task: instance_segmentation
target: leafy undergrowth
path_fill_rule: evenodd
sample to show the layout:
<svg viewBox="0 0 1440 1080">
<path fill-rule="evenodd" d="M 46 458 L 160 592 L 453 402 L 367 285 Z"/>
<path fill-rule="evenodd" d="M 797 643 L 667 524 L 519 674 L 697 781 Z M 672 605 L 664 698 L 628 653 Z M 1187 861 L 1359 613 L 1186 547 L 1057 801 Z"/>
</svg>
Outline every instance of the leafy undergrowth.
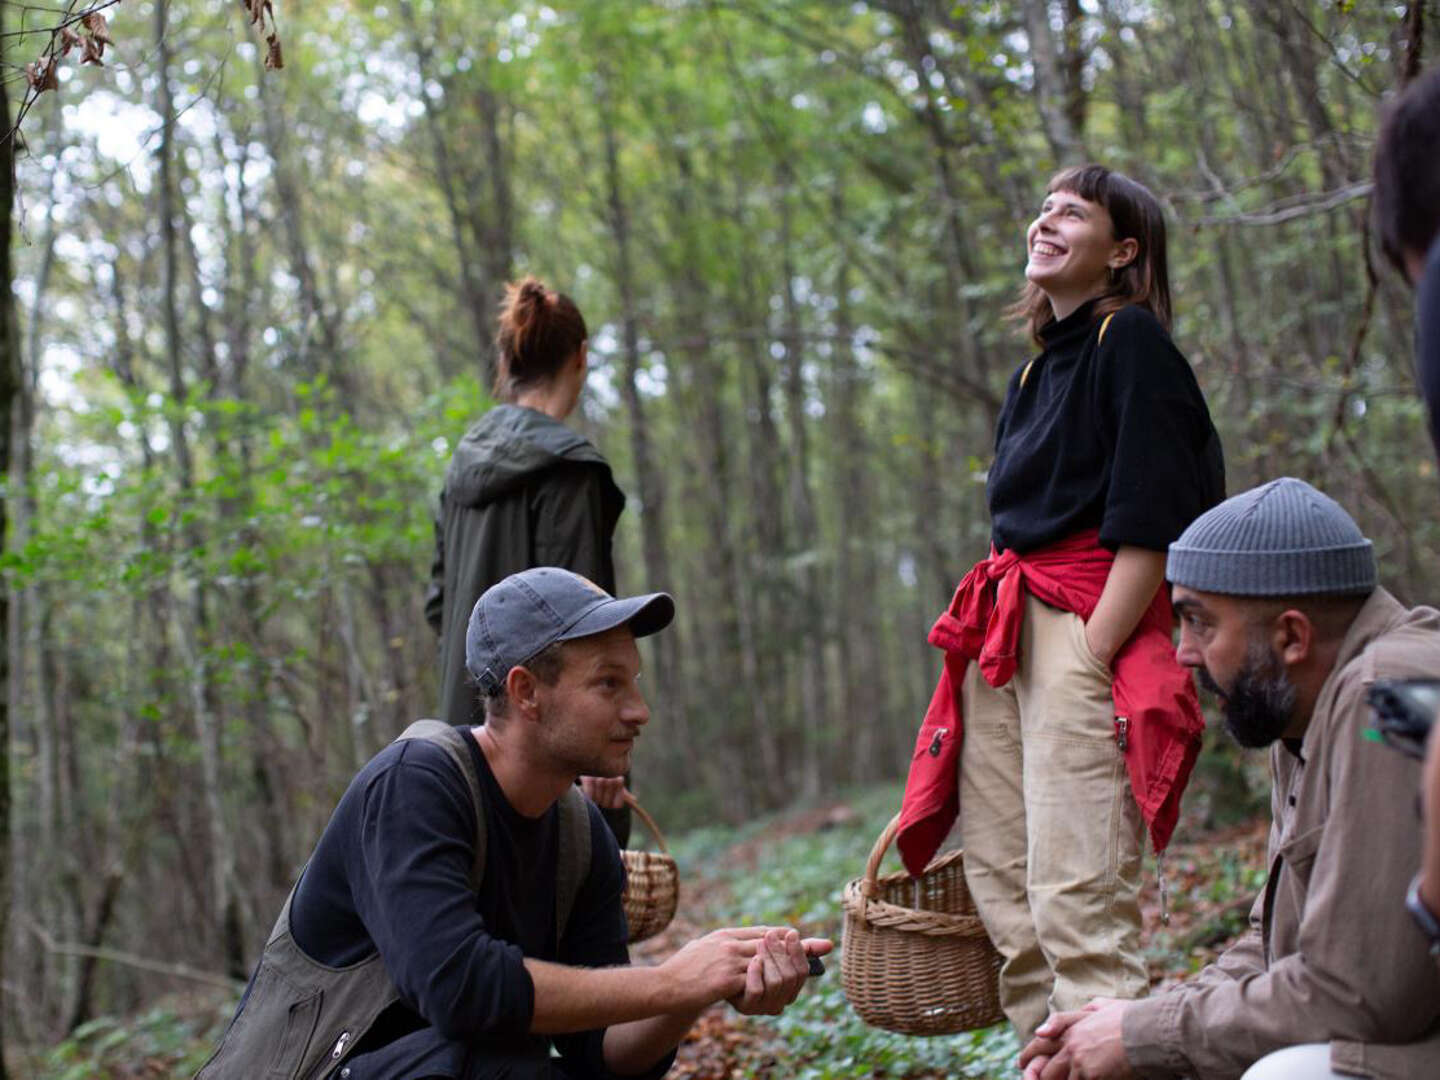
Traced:
<svg viewBox="0 0 1440 1080">
<path fill-rule="evenodd" d="M 762 923 L 795 925 L 808 935 L 833 936 L 838 950 L 796 1003 L 778 1018 L 744 1018 L 723 1006 L 708 1010 L 682 1046 L 671 1076 L 679 1080 L 854 1080 L 864 1078 L 916 1080 L 1013 1078 L 1017 1042 L 1006 1026 L 950 1037 L 910 1038 L 867 1027 L 849 1008 L 840 985 L 841 892 L 846 881 L 860 874 L 876 837 L 899 804 L 899 787 L 865 789 L 842 801 L 777 815 L 736 829 L 710 827 L 676 838 L 670 847 L 681 867 L 682 891 L 679 914 L 666 932 L 632 949 L 637 963 L 658 962 L 687 940 L 715 926 Z M 1264 824 L 1254 823 L 1174 843 L 1165 861 L 1170 920 L 1162 926 L 1155 864 L 1148 859 L 1142 898 L 1147 959 L 1154 987 L 1166 986 L 1202 967 L 1243 928 L 1250 901 L 1264 881 Z M 234 1004 L 222 993 L 205 992 L 164 1000 L 142 1015 L 92 1021 L 62 1043 L 18 1064 L 16 1075 L 57 1080 L 156 1080 L 191 1076 L 213 1048 Z M 894 852 L 887 854 L 882 873 L 899 868 Z"/>
<path fill-rule="evenodd" d="M 735 1077 L 811 1080 L 870 1078 L 926 1080 L 960 1076 L 981 1080 L 1014 1076 L 1018 1045 L 1007 1025 L 949 1037 L 913 1038 L 865 1026 L 849 1007 L 840 984 L 838 951 L 842 918 L 841 895 L 845 882 L 861 874 L 871 847 L 900 801 L 898 786 L 867 790 L 848 800 L 753 823 L 738 831 L 707 829 L 688 834 L 672 846 L 684 882 L 680 915 L 664 936 L 636 947 L 637 959 L 658 959 L 705 927 L 750 923 L 791 924 L 808 934 L 834 937 L 838 952 L 827 959 L 828 974 L 816 980 L 781 1017 L 746 1019 L 723 1007 L 709 1011 L 681 1049 L 673 1075 L 688 1080 L 728 1080 Z M 1243 928 L 1250 901 L 1264 880 L 1265 827 L 1257 822 L 1173 845 L 1165 858 L 1168 923 L 1162 923 L 1157 868 L 1148 858 L 1142 895 L 1147 960 L 1154 988 L 1166 987 L 1208 963 Z M 898 857 L 888 852 L 880 872 L 899 869 Z"/>
<path fill-rule="evenodd" d="M 15 1070 L 15 1075 L 56 1080 L 163 1080 L 192 1076 L 207 1059 L 233 1012 L 233 1000 L 220 992 L 205 991 L 193 997 L 167 999 L 143 1013 L 121 1019 L 102 1016 L 79 1027 L 67 1039 Z"/>
</svg>

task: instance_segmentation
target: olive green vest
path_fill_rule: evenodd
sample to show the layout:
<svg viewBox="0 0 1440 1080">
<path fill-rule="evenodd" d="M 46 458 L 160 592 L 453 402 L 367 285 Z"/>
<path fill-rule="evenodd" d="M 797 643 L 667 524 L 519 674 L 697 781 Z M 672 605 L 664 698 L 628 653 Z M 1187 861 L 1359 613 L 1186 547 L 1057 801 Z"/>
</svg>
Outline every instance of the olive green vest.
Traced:
<svg viewBox="0 0 1440 1080">
<path fill-rule="evenodd" d="M 215 1053 L 198 1072 L 194 1080 L 321 1080 L 331 1075 L 384 1010 L 401 999 L 378 953 L 341 969 L 316 962 L 301 950 L 291 935 L 289 918 L 294 892 L 292 888 L 269 937 L 243 1007 L 233 1019 Z M 582 792 L 572 786 L 561 799 L 556 889 L 556 941 L 561 941 L 579 889 L 589 874 L 591 833 L 588 808 Z M 397 740 L 421 739 L 437 744 L 446 751 L 464 776 L 476 814 L 476 844 L 469 882 L 478 891 L 484 874 L 486 830 L 479 782 L 463 731 L 436 720 L 421 720 L 411 724 Z"/>
</svg>

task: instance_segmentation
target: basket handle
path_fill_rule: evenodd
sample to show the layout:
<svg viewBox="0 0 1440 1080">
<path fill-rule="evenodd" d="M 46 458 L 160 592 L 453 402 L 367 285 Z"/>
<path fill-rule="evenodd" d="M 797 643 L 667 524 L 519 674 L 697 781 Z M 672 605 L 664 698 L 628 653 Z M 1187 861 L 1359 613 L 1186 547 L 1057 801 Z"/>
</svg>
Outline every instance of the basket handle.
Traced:
<svg viewBox="0 0 1440 1080">
<path fill-rule="evenodd" d="M 643 808 L 632 793 L 627 788 L 624 797 L 627 806 L 641 819 L 655 839 L 662 853 L 668 854 L 668 848 L 661 832 L 654 820 Z"/>
<path fill-rule="evenodd" d="M 868 899 L 874 898 L 877 888 L 878 870 L 885 853 L 896 835 L 902 815 L 898 812 L 885 827 L 876 841 L 868 857 L 864 878 L 861 883 L 861 893 Z"/>
</svg>

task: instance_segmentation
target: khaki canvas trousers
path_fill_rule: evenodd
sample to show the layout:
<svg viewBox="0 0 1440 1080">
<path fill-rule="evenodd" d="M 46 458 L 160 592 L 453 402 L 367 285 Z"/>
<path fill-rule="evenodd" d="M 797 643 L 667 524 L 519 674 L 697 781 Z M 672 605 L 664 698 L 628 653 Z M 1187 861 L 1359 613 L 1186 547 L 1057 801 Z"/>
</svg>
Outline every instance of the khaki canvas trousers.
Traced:
<svg viewBox="0 0 1440 1080">
<path fill-rule="evenodd" d="M 972 661 L 962 684 L 963 731 L 960 771 L 960 817 L 967 882 L 985 926 L 1004 959 L 1000 979 L 1001 1006 L 1024 1042 L 1051 1012 L 1079 1008 L 1094 997 L 1138 998 L 1149 986 L 1140 946 L 1141 917 L 1138 900 L 1142 864 L 1143 820 L 1131 792 L 1122 752 L 1117 742 L 1110 673 L 1085 643 L 1081 618 L 1026 595 L 1019 666 L 1012 680 L 998 689 L 989 687 Z"/>
</svg>

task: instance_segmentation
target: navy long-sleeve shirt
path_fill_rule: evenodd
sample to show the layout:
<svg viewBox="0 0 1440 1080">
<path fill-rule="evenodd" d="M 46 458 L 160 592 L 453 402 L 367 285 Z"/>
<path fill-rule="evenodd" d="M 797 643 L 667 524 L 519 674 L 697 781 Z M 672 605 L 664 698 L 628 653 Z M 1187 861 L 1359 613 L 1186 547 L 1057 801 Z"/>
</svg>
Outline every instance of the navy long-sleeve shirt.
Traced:
<svg viewBox="0 0 1440 1080">
<path fill-rule="evenodd" d="M 312 958 L 335 967 L 354 963 L 378 949 L 403 1000 L 386 1013 L 356 1049 L 357 1055 L 430 1025 L 445 1039 L 466 1043 L 478 1055 L 546 1054 L 546 1039 L 529 1035 L 534 1008 L 534 985 L 522 962 L 525 956 L 577 966 L 610 966 L 628 963 L 626 925 L 620 900 L 625 878 L 616 843 L 597 809 L 590 804 L 591 863 L 561 941 L 556 942 L 555 915 L 559 815 L 557 806 L 533 820 L 511 808 L 473 737 L 466 737 L 485 804 L 486 843 L 485 872 L 478 894 L 468 884 L 474 855 L 475 819 L 465 781 L 444 749 L 419 739 L 396 743 L 384 749 L 354 777 L 321 837 L 292 900 L 291 927 L 295 942 Z M 554 1039 L 562 1055 L 589 1075 L 604 1077 L 603 1029 Z M 674 1058 L 670 1054 L 648 1075 L 661 1076 Z"/>
</svg>

